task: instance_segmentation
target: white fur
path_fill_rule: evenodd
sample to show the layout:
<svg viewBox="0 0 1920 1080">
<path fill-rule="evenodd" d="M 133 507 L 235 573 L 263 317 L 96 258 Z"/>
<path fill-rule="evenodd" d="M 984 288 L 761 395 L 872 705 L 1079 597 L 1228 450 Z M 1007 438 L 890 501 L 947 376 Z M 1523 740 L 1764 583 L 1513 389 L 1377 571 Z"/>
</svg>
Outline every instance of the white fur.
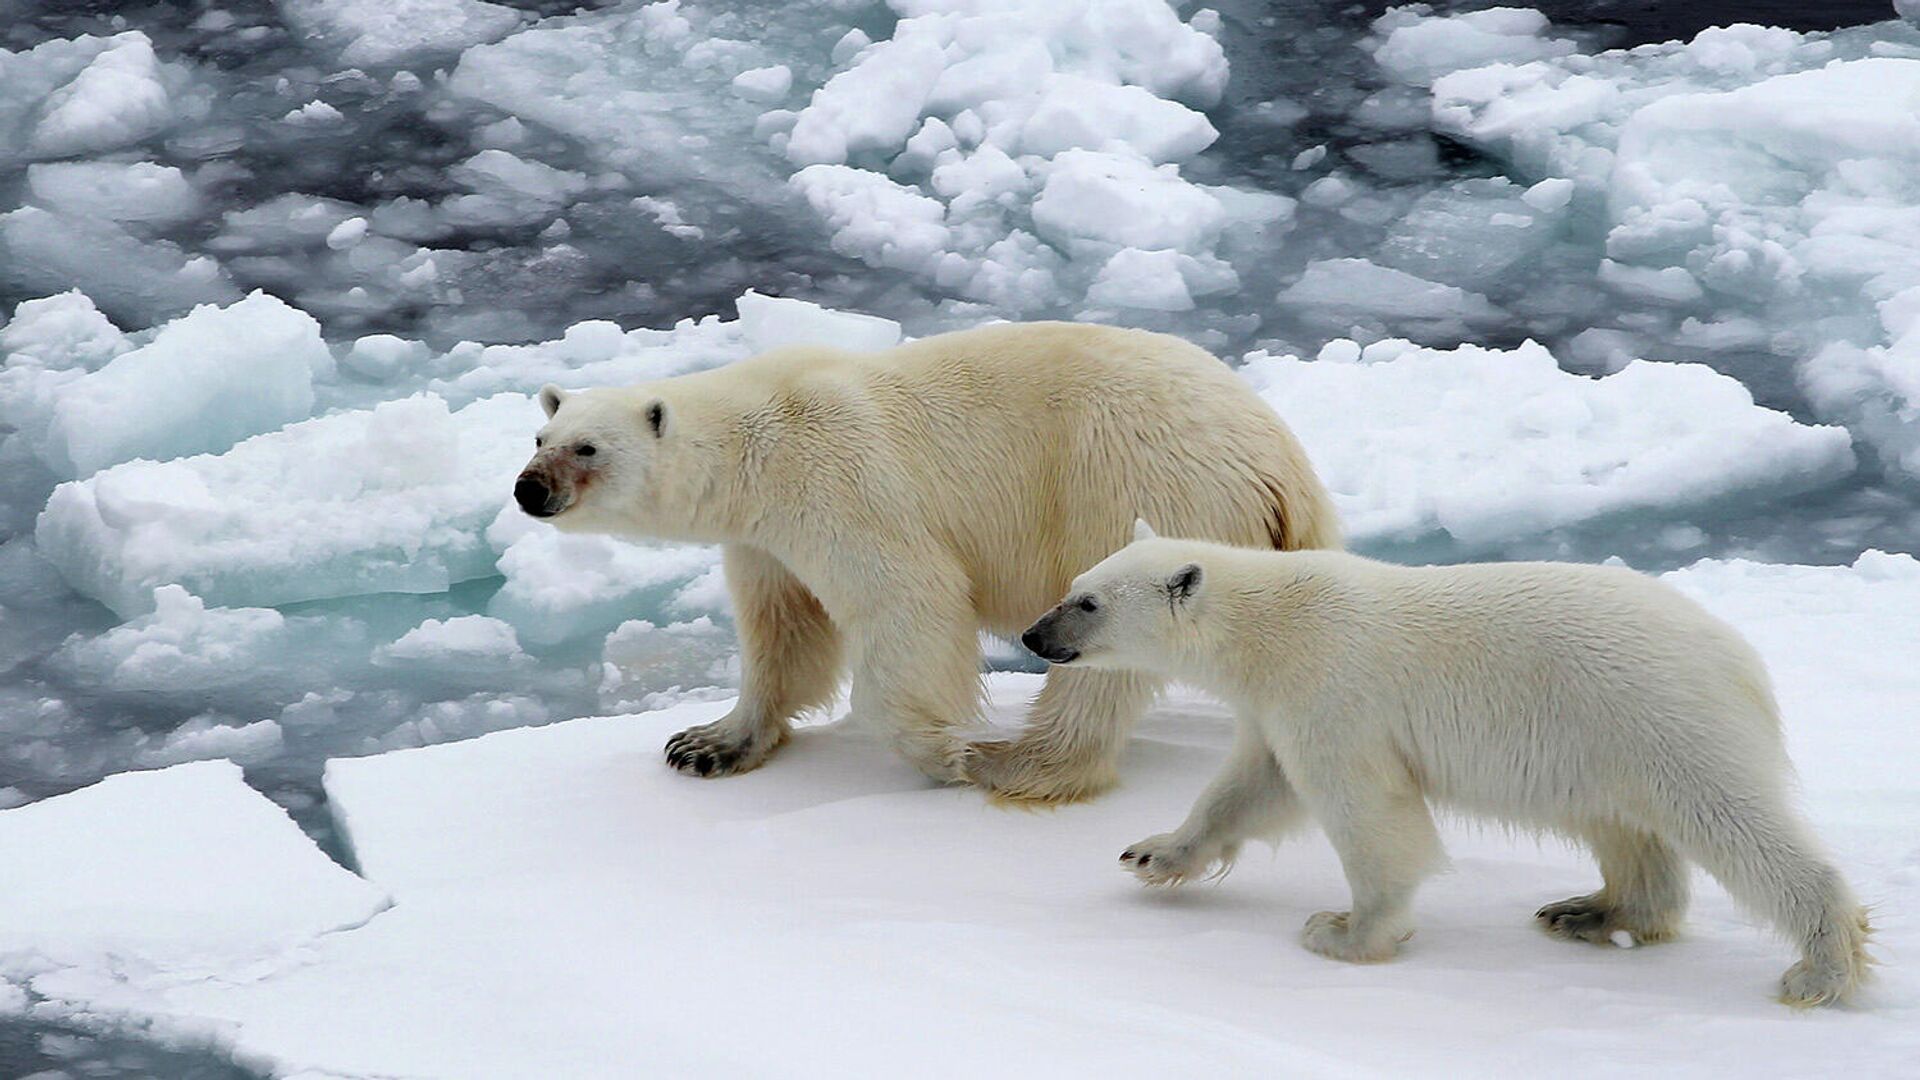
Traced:
<svg viewBox="0 0 1920 1080">
<path fill-rule="evenodd" d="M 1420 880 L 1443 862 L 1428 803 L 1585 840 L 1596 854 L 1605 884 L 1597 893 L 1544 907 L 1537 917 L 1556 935 L 1602 943 L 1621 930 L 1644 942 L 1671 936 L 1687 903 L 1686 859 L 1698 863 L 1798 946 L 1802 959 L 1782 978 L 1781 999 L 1800 1006 L 1845 999 L 1865 973 L 1865 914 L 1790 801 L 1790 770 L 1764 665 L 1737 633 L 1667 586 L 1627 569 L 1546 563 L 1401 568 L 1338 552 L 1263 552 L 1147 536 L 1080 576 L 1060 606 L 1034 627 L 1051 649 L 1079 651 L 1066 670 L 1120 668 L 1196 683 L 1233 705 L 1243 728 L 1230 762 L 1179 829 L 1131 846 L 1122 861 L 1149 884 L 1173 884 L 1224 865 L 1249 836 L 1275 836 L 1311 817 L 1323 827 L 1342 859 L 1353 893 L 1352 910 L 1314 915 L 1303 937 L 1310 950 L 1349 961 L 1384 961 L 1413 930 L 1409 903 Z"/>
<path fill-rule="evenodd" d="M 978 713 L 978 631 L 1015 634 L 1057 598 L 1073 574 L 1120 547 L 1139 513 L 1191 534 L 1263 547 L 1337 547 L 1338 532 L 1330 500 L 1291 433 L 1246 384 L 1205 351 L 1165 335 L 1076 324 L 1007 324 L 930 338 L 872 355 L 815 347 L 785 348 L 723 368 L 626 388 L 542 394 L 551 417 L 529 470 L 556 493 L 558 527 L 722 544 L 744 650 L 741 704 L 722 721 L 678 735 L 668 748 L 675 766 L 707 776 L 755 767 L 784 740 L 790 718 L 831 698 L 844 662 L 852 668 L 852 711 L 892 732 L 900 751 L 935 779 L 971 779 L 1006 797 L 1058 801 L 1089 796 L 1112 782 L 1118 747 L 1159 684 L 1135 673 L 1063 671 L 1050 675 L 1019 741 L 969 743 L 964 734 Z"/>
</svg>

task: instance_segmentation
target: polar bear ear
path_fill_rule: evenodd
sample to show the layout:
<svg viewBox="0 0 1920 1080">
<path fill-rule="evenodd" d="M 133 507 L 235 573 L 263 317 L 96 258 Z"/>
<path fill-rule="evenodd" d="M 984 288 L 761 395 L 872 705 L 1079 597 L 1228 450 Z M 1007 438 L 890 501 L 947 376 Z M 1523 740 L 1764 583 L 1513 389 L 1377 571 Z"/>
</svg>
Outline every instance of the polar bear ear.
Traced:
<svg viewBox="0 0 1920 1080">
<path fill-rule="evenodd" d="M 1166 587 L 1170 602 L 1175 603 L 1185 603 L 1196 595 L 1202 583 L 1202 571 L 1198 564 L 1189 563 L 1174 572 L 1167 580 Z"/>
<path fill-rule="evenodd" d="M 1158 535 L 1143 518 L 1136 518 L 1133 528 L 1132 540 L 1136 542 L 1149 539 L 1157 538 Z"/>
<path fill-rule="evenodd" d="M 566 391 L 554 384 L 549 383 L 541 388 L 538 397 L 546 416 L 551 419 L 568 396 Z"/>
</svg>

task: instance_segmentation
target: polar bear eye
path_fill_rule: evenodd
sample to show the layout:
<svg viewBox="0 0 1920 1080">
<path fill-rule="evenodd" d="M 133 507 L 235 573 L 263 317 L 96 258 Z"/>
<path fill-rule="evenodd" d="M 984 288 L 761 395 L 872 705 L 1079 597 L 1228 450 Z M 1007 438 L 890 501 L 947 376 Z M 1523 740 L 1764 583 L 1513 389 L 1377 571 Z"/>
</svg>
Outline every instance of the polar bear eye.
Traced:
<svg viewBox="0 0 1920 1080">
<path fill-rule="evenodd" d="M 544 438 L 540 436 L 535 436 L 534 443 L 537 449 L 544 448 Z"/>
<path fill-rule="evenodd" d="M 1077 607 L 1084 612 L 1092 613 L 1099 609 L 1099 604 L 1091 597 L 1083 597 L 1078 602 Z"/>
<path fill-rule="evenodd" d="M 588 457 L 593 456 L 597 453 L 597 449 L 593 444 L 587 443 L 583 443 L 576 447 L 576 454 L 583 457 Z"/>
</svg>

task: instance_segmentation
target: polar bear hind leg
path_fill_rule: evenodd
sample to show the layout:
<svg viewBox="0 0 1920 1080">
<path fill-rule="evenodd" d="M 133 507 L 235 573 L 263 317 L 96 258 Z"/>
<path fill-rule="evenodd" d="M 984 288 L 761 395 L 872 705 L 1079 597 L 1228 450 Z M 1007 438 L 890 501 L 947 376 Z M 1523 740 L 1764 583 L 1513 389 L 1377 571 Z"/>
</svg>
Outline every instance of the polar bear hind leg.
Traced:
<svg viewBox="0 0 1920 1080">
<path fill-rule="evenodd" d="M 1304 929 L 1302 943 L 1310 950 L 1333 959 L 1354 962 L 1381 962 L 1392 958 L 1412 934 L 1411 901 L 1420 882 L 1444 865 L 1445 858 L 1428 805 L 1416 785 L 1367 789 L 1360 785 L 1307 792 L 1312 814 L 1319 821 L 1340 858 L 1352 892 L 1352 908 L 1348 911 L 1322 911 L 1309 918 Z"/>
<path fill-rule="evenodd" d="M 1866 977 L 1871 963 L 1865 949 L 1871 930 L 1863 907 L 1825 856 L 1810 829 L 1787 804 L 1784 793 L 1735 801 L 1714 797 L 1710 788 L 1695 793 L 1694 824 L 1674 839 L 1679 848 L 1707 869 L 1737 901 L 1768 921 L 1797 947 L 1801 959 L 1781 978 L 1779 1000 L 1796 1008 L 1847 1001 Z"/>
<path fill-rule="evenodd" d="M 1535 915 L 1545 930 L 1558 937 L 1601 944 L 1614 944 L 1618 933 L 1628 933 L 1636 945 L 1666 941 L 1674 935 L 1688 902 L 1688 865 L 1668 844 L 1653 833 L 1621 825 L 1603 825 L 1586 830 L 1586 836 L 1599 863 L 1604 884 L 1601 891 L 1543 906 Z"/>
<path fill-rule="evenodd" d="M 1091 798 L 1111 787 L 1117 780 L 1117 763 L 1131 730 L 1159 691 L 1161 681 L 1143 673 L 1055 667 L 1049 670 L 1028 714 L 1028 725 L 1017 740 L 989 740 L 976 742 L 967 749 L 964 767 L 968 779 L 986 789 L 996 801 L 1060 805 Z"/>
</svg>

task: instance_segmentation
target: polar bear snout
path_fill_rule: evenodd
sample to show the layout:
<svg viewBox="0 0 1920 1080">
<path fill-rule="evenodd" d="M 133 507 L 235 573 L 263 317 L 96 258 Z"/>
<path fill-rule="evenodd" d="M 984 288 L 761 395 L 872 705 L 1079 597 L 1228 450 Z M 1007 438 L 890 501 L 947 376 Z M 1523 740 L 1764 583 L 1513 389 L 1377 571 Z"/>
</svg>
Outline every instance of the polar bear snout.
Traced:
<svg viewBox="0 0 1920 1080">
<path fill-rule="evenodd" d="M 1053 664 L 1062 665 L 1070 663 L 1080 657 L 1086 634 L 1091 628 L 1091 613 L 1063 603 L 1050 610 L 1027 629 L 1020 638 L 1022 645 L 1039 657 Z"/>
<path fill-rule="evenodd" d="M 550 518 L 565 509 L 570 501 L 550 483 L 547 477 L 535 469 L 529 468 L 521 473 L 514 487 L 514 500 L 526 514 L 538 518 Z"/>
</svg>

